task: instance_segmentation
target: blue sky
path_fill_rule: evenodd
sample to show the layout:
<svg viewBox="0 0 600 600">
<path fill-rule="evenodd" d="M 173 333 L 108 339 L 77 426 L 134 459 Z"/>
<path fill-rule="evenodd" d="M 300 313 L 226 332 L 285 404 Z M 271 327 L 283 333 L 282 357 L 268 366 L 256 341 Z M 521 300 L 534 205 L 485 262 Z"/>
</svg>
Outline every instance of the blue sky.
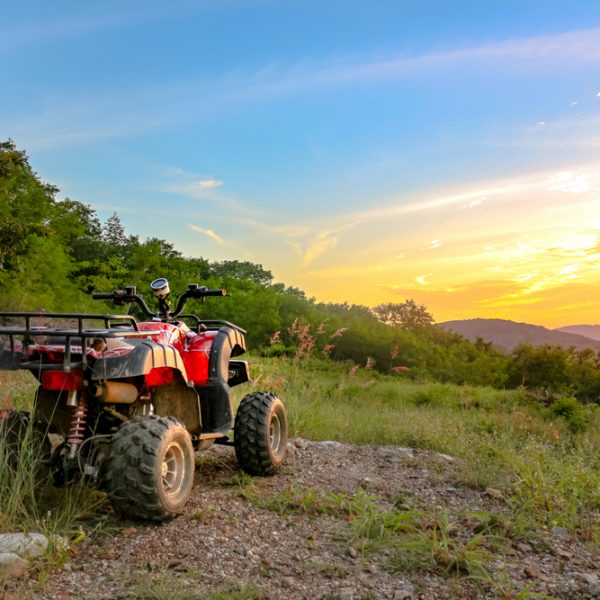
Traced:
<svg viewBox="0 0 600 600">
<path fill-rule="evenodd" d="M 88 3 L 59 1 L 3 3 L 0 36 L 0 139 L 11 138 L 29 154 L 31 164 L 43 179 L 59 186 L 62 194 L 92 205 L 104 220 L 117 210 L 128 232 L 172 241 L 184 254 L 209 258 L 253 260 L 272 270 L 279 281 L 298 286 L 320 299 L 371 304 L 413 298 L 428 305 L 437 319 L 495 316 L 559 326 L 578 320 L 597 320 L 593 300 L 600 282 L 600 158 L 600 2 L 403 2 L 313 1 L 117 2 Z"/>
</svg>

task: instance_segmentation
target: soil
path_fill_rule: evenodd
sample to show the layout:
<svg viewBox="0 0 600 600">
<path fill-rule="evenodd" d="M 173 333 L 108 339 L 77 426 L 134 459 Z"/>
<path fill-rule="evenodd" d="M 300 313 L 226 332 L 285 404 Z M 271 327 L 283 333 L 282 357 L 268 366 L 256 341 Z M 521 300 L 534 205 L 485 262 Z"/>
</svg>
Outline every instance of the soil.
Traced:
<svg viewBox="0 0 600 600">
<path fill-rule="evenodd" d="M 391 548 L 383 546 L 369 553 L 352 538 L 352 518 L 341 514 L 321 514 L 311 508 L 310 494 L 366 492 L 382 509 L 408 511 L 413 507 L 445 514 L 456 526 L 452 535 L 468 539 L 474 535 L 473 515 L 478 511 L 507 512 L 508 508 L 498 490 L 476 490 L 456 484 L 457 461 L 452 457 L 410 448 L 363 446 L 292 439 L 285 466 L 275 477 L 250 479 L 239 472 L 233 447 L 214 446 L 200 454 L 194 490 L 183 515 L 159 525 L 119 521 L 116 529 L 91 534 L 73 549 L 69 560 L 47 578 L 43 587 L 31 577 L 16 597 L 50 600 L 84 598 L 110 600 L 143 598 L 183 600 L 187 598 L 342 599 L 438 600 L 460 598 L 600 598 L 600 553 L 560 527 L 540 530 L 533 540 L 511 539 L 488 562 L 493 576 L 483 580 L 450 574 L 439 568 L 395 572 L 390 568 Z M 277 507 L 277 501 L 287 489 L 306 492 L 304 505 Z M 517 595 L 527 589 L 532 595 Z"/>
</svg>

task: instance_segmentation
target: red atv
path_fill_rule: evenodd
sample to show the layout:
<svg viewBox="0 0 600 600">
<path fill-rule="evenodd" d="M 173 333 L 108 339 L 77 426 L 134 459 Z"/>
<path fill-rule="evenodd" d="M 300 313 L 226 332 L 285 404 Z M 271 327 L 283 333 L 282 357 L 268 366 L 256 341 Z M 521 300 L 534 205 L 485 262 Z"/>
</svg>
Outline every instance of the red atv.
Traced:
<svg viewBox="0 0 600 600">
<path fill-rule="evenodd" d="M 27 428 L 32 428 L 42 442 L 41 460 L 49 465 L 56 483 L 69 483 L 80 477 L 106 489 L 114 506 L 126 518 L 161 520 L 178 514 L 190 497 L 195 468 L 194 449 L 202 450 L 215 443 L 234 445 L 241 469 L 252 475 L 271 475 L 281 466 L 287 450 L 287 420 L 284 406 L 277 396 L 268 392 L 253 392 L 244 397 L 235 416 L 230 388 L 249 380 L 247 362 L 236 359 L 246 351 L 243 329 L 224 320 L 203 320 L 191 314 L 182 314 L 187 300 L 227 295 L 224 290 L 211 290 L 193 283 L 179 296 L 175 309 L 171 310 L 169 283 L 161 277 L 150 284 L 159 306 L 154 314 L 132 286 L 110 293 L 95 293 L 92 298 L 112 301 L 117 307 L 134 302 L 151 320 L 139 323 L 132 315 L 0 312 L 0 322 L 12 325 L 0 325 L 0 370 L 28 369 L 40 382 L 32 414 L 5 411 L 0 430 L 6 447 L 15 447 Z M 54 448 L 51 452 L 48 434 L 54 434 Z M 234 442 L 226 436 L 233 426 Z"/>
</svg>

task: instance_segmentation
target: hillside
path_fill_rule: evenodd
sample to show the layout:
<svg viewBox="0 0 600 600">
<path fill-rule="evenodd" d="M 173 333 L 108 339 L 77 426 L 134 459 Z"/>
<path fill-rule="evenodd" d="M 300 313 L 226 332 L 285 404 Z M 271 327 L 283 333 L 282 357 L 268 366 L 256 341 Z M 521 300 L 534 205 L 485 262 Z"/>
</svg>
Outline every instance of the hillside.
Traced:
<svg viewBox="0 0 600 600">
<path fill-rule="evenodd" d="M 558 331 L 566 333 L 581 335 L 594 340 L 600 341 L 600 325 L 575 325 L 558 328 L 554 331 Z"/>
<path fill-rule="evenodd" d="M 541 326 L 519 323 L 508 320 L 498 319 L 468 319 L 443 322 L 438 324 L 438 326 L 462 335 L 472 341 L 481 338 L 486 341 L 491 341 L 494 345 L 503 350 L 509 352 L 522 342 L 528 342 L 534 345 L 542 345 L 546 344 L 567 347 L 573 346 L 578 349 L 590 348 L 600 352 L 600 338 L 593 339 L 579 334 L 566 332 L 562 330 L 551 330 Z"/>
</svg>

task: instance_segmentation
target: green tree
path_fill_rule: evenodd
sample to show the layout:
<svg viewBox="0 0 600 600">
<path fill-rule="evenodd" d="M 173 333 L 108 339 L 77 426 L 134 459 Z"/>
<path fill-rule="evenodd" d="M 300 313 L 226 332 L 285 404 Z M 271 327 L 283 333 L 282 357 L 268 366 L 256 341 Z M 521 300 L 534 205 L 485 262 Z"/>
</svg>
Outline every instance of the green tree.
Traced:
<svg viewBox="0 0 600 600">
<path fill-rule="evenodd" d="M 212 277 L 216 277 L 224 280 L 231 279 L 243 279 L 252 281 L 258 285 L 267 286 L 271 284 L 273 279 L 273 274 L 269 271 L 265 270 L 262 265 L 253 263 L 248 261 L 230 260 L 212 263 L 207 274 Z"/>
<path fill-rule="evenodd" d="M 27 253 L 27 248 L 33 236 L 47 236 L 50 232 L 49 222 L 53 212 L 57 187 L 43 183 L 29 165 L 26 153 L 17 149 L 11 139 L 0 143 L 0 271 L 20 268 L 23 255 Z"/>
<path fill-rule="evenodd" d="M 568 387 L 570 380 L 568 357 L 568 351 L 561 347 L 548 345 L 534 346 L 528 343 L 522 343 L 511 353 L 511 360 L 508 366 L 508 379 L 509 385 L 516 386 L 522 385 L 529 388 L 545 389 L 551 391 L 561 391 Z"/>
<path fill-rule="evenodd" d="M 398 326 L 403 328 L 412 330 L 431 325 L 434 321 L 432 316 L 424 305 L 419 305 L 413 299 L 409 299 L 402 303 L 386 303 L 376 306 L 372 310 L 377 319 L 386 324 L 392 326 Z"/>
</svg>

